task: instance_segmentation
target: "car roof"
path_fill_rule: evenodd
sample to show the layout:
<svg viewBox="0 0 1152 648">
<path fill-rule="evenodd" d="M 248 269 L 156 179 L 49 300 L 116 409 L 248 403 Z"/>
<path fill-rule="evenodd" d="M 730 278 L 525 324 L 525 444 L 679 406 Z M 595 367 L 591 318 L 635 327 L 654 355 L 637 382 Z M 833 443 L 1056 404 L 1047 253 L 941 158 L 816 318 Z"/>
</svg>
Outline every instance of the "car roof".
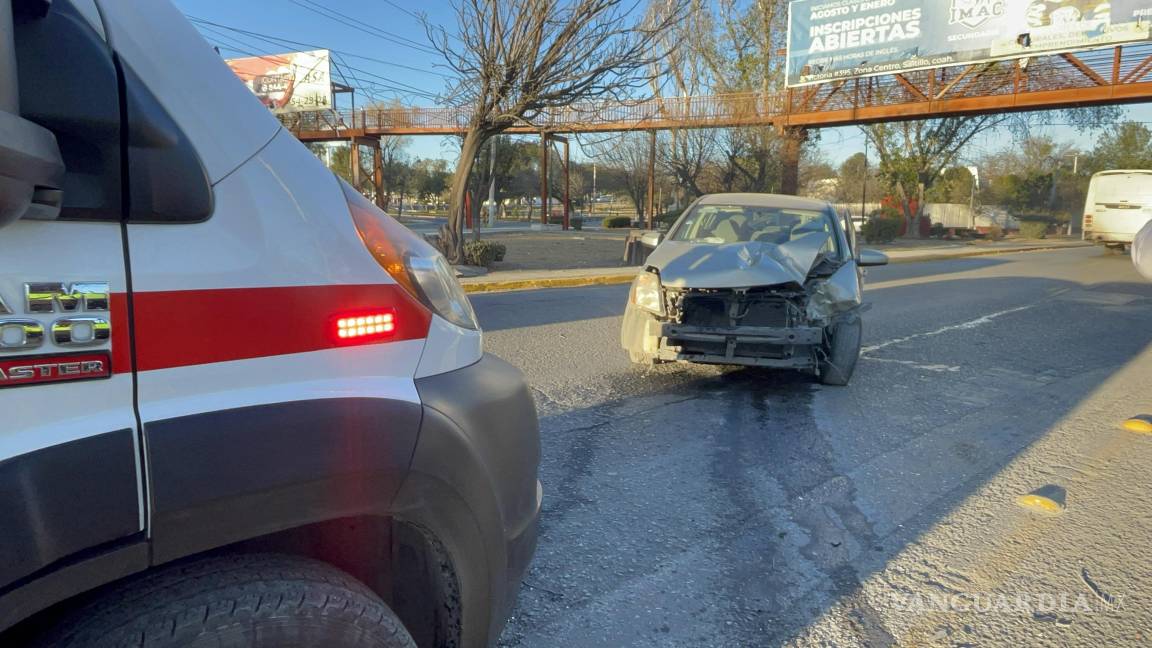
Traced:
<svg viewBox="0 0 1152 648">
<path fill-rule="evenodd" d="M 697 205 L 733 205 L 763 207 L 774 207 L 788 209 L 801 209 L 824 210 L 828 208 L 828 203 L 820 200 L 787 195 L 763 193 L 718 193 L 701 196 L 698 200 Z"/>
<path fill-rule="evenodd" d="M 1144 169 L 1117 169 L 1115 170 L 1106 170 L 1095 173 L 1093 177 L 1099 176 L 1133 174 L 1152 174 L 1152 170 Z"/>
</svg>

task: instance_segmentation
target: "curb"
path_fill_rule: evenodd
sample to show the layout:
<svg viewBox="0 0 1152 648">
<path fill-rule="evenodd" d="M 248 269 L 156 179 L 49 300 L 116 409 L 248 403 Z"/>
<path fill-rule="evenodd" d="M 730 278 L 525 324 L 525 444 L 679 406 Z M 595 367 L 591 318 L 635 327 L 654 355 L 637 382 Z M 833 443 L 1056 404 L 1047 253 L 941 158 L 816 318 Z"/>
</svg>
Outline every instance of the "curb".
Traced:
<svg viewBox="0 0 1152 648">
<path fill-rule="evenodd" d="M 608 285 L 629 283 L 634 279 L 639 268 L 626 274 L 597 275 L 577 277 L 564 277 L 516 280 L 501 280 L 470 282 L 461 284 L 466 293 L 473 293 L 507 291 L 532 289 L 574 287 L 601 285 Z"/>
<path fill-rule="evenodd" d="M 1041 245 L 1009 249 L 998 249 L 974 250 L 959 254 L 927 254 L 897 258 L 890 258 L 889 264 L 898 264 L 948 260 L 962 258 L 1041 251 L 1048 251 L 1066 249 L 1075 249 L 1087 247 L 1092 247 L 1091 244 L 1073 244 L 1069 245 Z"/>
<path fill-rule="evenodd" d="M 552 288 L 580 287 L 587 286 L 624 284 L 629 283 L 635 278 L 638 267 L 632 271 L 599 275 L 510 280 L 492 280 L 461 283 L 466 293 L 480 293 Z M 890 259 L 890 264 L 914 263 L 1006 254 L 1090 247 L 1090 245 L 1040 245 L 1030 247 L 996 250 L 975 250 L 959 254 L 929 254 Z"/>
</svg>

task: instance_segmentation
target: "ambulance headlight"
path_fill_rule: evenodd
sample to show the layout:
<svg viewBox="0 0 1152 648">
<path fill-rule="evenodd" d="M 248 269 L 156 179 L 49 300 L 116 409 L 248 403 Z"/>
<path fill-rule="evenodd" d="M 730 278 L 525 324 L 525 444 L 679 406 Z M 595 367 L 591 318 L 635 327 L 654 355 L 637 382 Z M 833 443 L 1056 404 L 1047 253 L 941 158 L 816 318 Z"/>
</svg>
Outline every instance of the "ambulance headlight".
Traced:
<svg viewBox="0 0 1152 648">
<path fill-rule="evenodd" d="M 479 330 L 474 311 L 453 270 L 444 257 L 421 237 L 389 216 L 348 184 L 340 180 L 356 228 L 363 242 L 380 266 L 402 287 L 431 311 L 453 324 L 470 329 Z"/>
<path fill-rule="evenodd" d="M 475 329 L 479 328 L 474 311 L 451 266 L 438 251 L 432 256 L 422 256 L 408 255 L 406 259 L 408 270 L 415 281 L 416 286 L 423 296 L 423 301 L 444 319 L 465 328 Z"/>
<path fill-rule="evenodd" d="M 637 276 L 633 283 L 631 293 L 631 300 L 634 305 L 662 317 L 665 313 L 662 294 L 661 283 L 658 275 L 654 272 L 644 271 Z"/>
</svg>

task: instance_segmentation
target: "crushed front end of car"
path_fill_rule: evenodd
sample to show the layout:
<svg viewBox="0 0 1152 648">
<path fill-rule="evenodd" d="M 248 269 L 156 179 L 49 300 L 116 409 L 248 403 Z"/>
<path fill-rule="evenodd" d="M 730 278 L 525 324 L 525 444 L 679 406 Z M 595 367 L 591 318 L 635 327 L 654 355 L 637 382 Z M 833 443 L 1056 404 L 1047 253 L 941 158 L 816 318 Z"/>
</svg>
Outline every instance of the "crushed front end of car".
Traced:
<svg viewBox="0 0 1152 648">
<path fill-rule="evenodd" d="M 651 255 L 648 265 L 633 284 L 623 323 L 621 342 L 634 362 L 647 363 L 675 361 L 809 370 L 819 373 L 828 365 L 833 336 L 840 326 L 855 326 L 858 333 L 862 294 L 859 271 L 854 259 L 840 260 L 823 253 L 827 234 L 810 234 L 783 245 L 754 242 L 715 245 L 666 242 Z"/>
<path fill-rule="evenodd" d="M 823 328 L 811 325 L 806 314 L 808 301 L 804 291 L 786 285 L 733 289 L 665 289 L 669 312 L 668 321 L 660 322 L 656 334 L 661 338 L 654 357 L 663 360 L 679 360 L 706 363 L 738 364 L 793 368 L 815 367 L 812 350 L 823 342 Z"/>
</svg>

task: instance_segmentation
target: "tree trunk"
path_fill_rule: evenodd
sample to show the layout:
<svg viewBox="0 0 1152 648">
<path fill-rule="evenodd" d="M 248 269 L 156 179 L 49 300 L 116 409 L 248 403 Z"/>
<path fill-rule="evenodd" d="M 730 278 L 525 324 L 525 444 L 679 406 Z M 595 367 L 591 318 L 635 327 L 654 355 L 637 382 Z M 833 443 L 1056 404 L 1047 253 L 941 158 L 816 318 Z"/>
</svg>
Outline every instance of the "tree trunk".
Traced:
<svg viewBox="0 0 1152 648">
<path fill-rule="evenodd" d="M 912 234 L 912 226 L 910 208 L 910 203 L 902 181 L 896 181 L 895 186 L 899 202 L 901 215 L 904 222 L 904 236 L 909 238 Z"/>
<path fill-rule="evenodd" d="M 463 234 L 465 215 L 465 198 L 468 188 L 470 175 L 478 152 L 487 137 L 478 129 L 470 128 L 466 133 L 463 141 L 457 166 L 453 176 L 449 200 L 449 222 L 440 228 L 440 248 L 450 262 L 456 265 L 463 262 L 463 248 L 464 238 Z"/>
<path fill-rule="evenodd" d="M 915 238 L 922 238 L 921 222 L 924 217 L 925 203 L 925 184 L 919 183 L 917 191 L 917 203 L 914 222 L 915 228 Z"/>
<path fill-rule="evenodd" d="M 907 194 L 902 182 L 897 182 L 896 187 L 902 215 L 905 223 L 905 237 L 918 239 L 921 238 L 920 231 L 920 222 L 924 208 L 924 185 L 919 183 L 918 187 L 915 212 L 912 208 L 912 200 L 908 198 Z"/>
<path fill-rule="evenodd" d="M 797 195 L 799 191 L 799 166 L 803 146 L 808 138 L 807 128 L 802 127 L 786 127 L 784 131 L 784 142 L 782 154 L 782 166 L 781 193 L 787 195 Z"/>
</svg>

